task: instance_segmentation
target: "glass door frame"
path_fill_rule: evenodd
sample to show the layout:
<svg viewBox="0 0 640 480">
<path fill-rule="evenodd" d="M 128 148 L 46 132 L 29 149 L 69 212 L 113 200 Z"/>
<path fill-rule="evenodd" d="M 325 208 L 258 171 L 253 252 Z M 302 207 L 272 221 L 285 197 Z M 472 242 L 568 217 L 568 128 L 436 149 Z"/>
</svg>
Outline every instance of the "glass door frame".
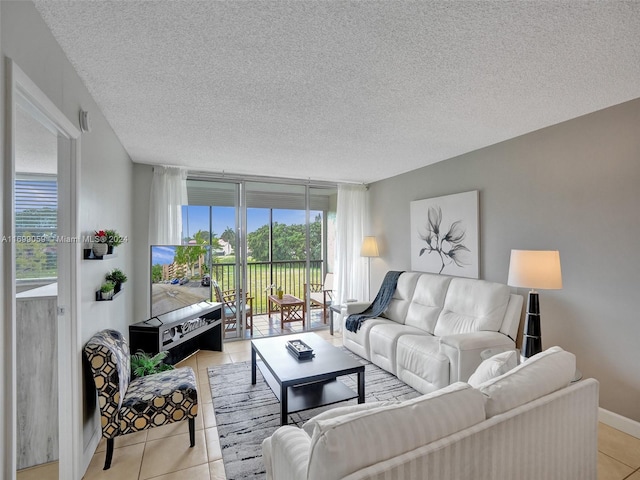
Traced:
<svg viewBox="0 0 640 480">
<path fill-rule="evenodd" d="M 246 301 L 244 300 L 248 295 L 248 291 L 246 288 L 246 247 L 244 239 L 246 216 L 244 184 L 240 182 L 236 184 L 235 199 L 235 223 L 236 241 L 235 270 L 241 275 L 234 275 L 234 280 L 236 292 L 242 291 L 244 297 L 236 296 L 236 339 L 244 339 L 246 335 Z M 241 255 L 237 254 L 239 245 L 240 245 Z M 241 300 L 243 308 L 239 308 Z"/>
<path fill-rule="evenodd" d="M 311 189 L 337 188 L 336 183 L 324 182 L 293 181 L 289 179 L 285 179 L 254 177 L 236 177 L 227 175 L 219 176 L 205 172 L 192 172 L 187 180 L 206 181 L 236 185 L 235 205 L 236 215 L 236 223 L 235 227 L 236 237 L 236 249 L 235 268 L 239 275 L 235 275 L 234 284 L 236 291 L 241 290 L 248 295 L 248 284 L 249 274 L 248 270 L 247 213 L 247 184 L 254 183 L 265 183 L 300 186 L 304 188 L 305 218 L 305 246 L 307 253 L 305 260 L 305 272 L 304 276 L 307 291 L 305 292 L 305 313 L 307 321 L 305 321 L 305 331 L 310 330 L 311 324 L 310 320 L 309 283 L 311 279 L 311 264 L 312 260 L 310 256 L 311 240 L 310 222 L 311 216 Z M 328 270 L 328 261 L 327 234 L 328 220 L 326 211 L 323 216 L 322 253 L 322 280 Z M 227 339 L 231 341 L 246 338 L 246 310 L 237 308 L 236 337 Z M 272 212 L 270 212 L 270 230 L 273 222 Z M 270 239 L 270 248 L 272 248 L 272 239 Z"/>
<path fill-rule="evenodd" d="M 305 322 L 303 331 L 311 331 L 309 291 L 309 286 L 311 275 L 311 267 L 310 246 L 311 242 L 310 227 L 310 215 L 311 209 L 310 194 L 311 188 L 316 187 L 306 182 L 302 182 L 280 181 L 276 179 L 250 179 L 242 181 L 244 196 L 243 201 L 246 208 L 243 209 L 244 214 L 243 232 L 244 230 L 246 240 L 248 228 L 247 221 L 247 192 L 250 191 L 246 184 L 262 184 L 267 183 L 275 185 L 289 185 L 305 189 L 300 195 L 304 195 L 305 215 L 305 250 L 307 253 L 305 257 L 304 285 L 306 290 L 302 292 L 305 304 L 304 306 Z M 277 208 L 269 207 L 269 259 L 271 276 L 269 280 L 270 285 L 273 281 L 273 254 L 274 234 L 273 230 L 274 220 L 274 210 L 288 210 L 285 208 Z M 249 277 L 248 272 L 248 241 L 243 242 L 243 269 L 244 289 L 248 289 L 247 281 Z M 326 258 L 327 251 L 325 238 L 323 238 L 323 275 L 326 270 L 327 259 Z M 326 222 L 326 218 L 323 218 L 323 222 Z"/>
</svg>

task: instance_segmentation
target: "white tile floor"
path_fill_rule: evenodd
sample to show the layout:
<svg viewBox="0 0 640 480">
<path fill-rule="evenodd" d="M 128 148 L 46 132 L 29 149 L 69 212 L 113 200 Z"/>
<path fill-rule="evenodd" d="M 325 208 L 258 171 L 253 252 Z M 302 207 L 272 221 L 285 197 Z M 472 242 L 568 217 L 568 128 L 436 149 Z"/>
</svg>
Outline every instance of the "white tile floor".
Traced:
<svg viewBox="0 0 640 480">
<path fill-rule="evenodd" d="M 224 352 L 199 351 L 179 364 L 191 366 L 197 374 L 200 399 L 200 413 L 197 418 L 196 447 L 189 448 L 187 423 L 183 422 L 125 436 L 116 439 L 112 467 L 107 471 L 101 470 L 104 463 L 104 442 L 99 446 L 84 477 L 85 480 L 113 479 L 118 480 L 152 479 L 157 480 L 224 480 L 225 476 L 209 385 L 207 371 L 208 366 L 249 360 L 250 354 L 250 341 L 244 340 L 226 343 Z M 598 480 L 640 480 L 640 440 L 601 423 L 599 429 Z M 57 462 L 20 471 L 17 480 L 57 480 Z M 341 336 L 330 337 L 328 330 L 320 330 L 317 334 L 337 345 L 341 345 Z"/>
</svg>

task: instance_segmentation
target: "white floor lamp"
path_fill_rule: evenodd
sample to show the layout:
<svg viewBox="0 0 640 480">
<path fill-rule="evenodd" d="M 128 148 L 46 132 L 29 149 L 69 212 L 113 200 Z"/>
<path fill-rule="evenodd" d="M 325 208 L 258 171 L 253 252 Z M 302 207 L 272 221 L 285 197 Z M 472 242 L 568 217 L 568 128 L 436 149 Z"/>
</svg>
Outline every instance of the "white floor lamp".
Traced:
<svg viewBox="0 0 640 480">
<path fill-rule="evenodd" d="M 365 236 L 362 243 L 360 255 L 363 257 L 368 257 L 367 291 L 367 300 L 370 300 L 370 269 L 371 257 L 379 257 L 379 252 L 377 242 L 375 236 Z"/>
<path fill-rule="evenodd" d="M 531 288 L 528 297 L 521 356 L 524 360 L 542 351 L 540 313 L 538 293 L 535 289 L 562 289 L 562 278 L 559 251 L 512 250 L 510 260 L 508 279 L 509 286 Z"/>
</svg>

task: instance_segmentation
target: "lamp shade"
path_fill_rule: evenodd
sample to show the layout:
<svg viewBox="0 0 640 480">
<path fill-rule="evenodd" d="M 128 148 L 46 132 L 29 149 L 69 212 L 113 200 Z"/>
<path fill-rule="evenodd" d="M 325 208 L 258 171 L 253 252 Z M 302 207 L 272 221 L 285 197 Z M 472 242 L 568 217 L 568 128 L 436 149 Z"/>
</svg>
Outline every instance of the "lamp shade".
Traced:
<svg viewBox="0 0 640 480">
<path fill-rule="evenodd" d="M 379 253 L 376 238 L 375 236 L 364 236 L 361 248 L 360 255 L 364 257 L 378 257 Z"/>
<path fill-rule="evenodd" d="M 560 259 L 558 251 L 518 250 L 511 250 L 508 279 L 507 283 L 511 286 L 535 289 L 562 289 L 562 280 Z"/>
</svg>

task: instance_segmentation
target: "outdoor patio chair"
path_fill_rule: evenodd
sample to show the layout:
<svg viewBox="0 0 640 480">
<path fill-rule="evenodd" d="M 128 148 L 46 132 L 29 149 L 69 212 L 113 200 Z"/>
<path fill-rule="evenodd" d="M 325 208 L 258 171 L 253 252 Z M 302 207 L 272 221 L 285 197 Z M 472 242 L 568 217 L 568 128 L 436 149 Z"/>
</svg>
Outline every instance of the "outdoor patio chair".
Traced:
<svg viewBox="0 0 640 480">
<path fill-rule="evenodd" d="M 85 345 L 84 352 L 88 361 L 98 394 L 98 403 L 101 416 L 102 436 L 106 438 L 107 446 L 104 470 L 109 470 L 113 454 L 115 437 L 183 420 L 188 420 L 191 447 L 195 446 L 195 420 L 198 410 L 196 377 L 191 367 L 183 367 L 137 378 L 131 379 L 129 346 L 123 335 L 116 330 L 104 330 L 95 334 Z"/>
<path fill-rule="evenodd" d="M 253 316 L 252 305 L 253 297 L 243 295 L 242 290 L 237 291 L 233 289 L 222 291 L 217 281 L 212 280 L 212 282 L 217 302 L 223 303 L 222 310 L 223 330 L 225 337 L 227 333 L 236 332 L 237 322 L 236 312 L 239 312 L 241 317 L 244 311 L 246 311 L 246 326 L 249 330 L 252 337 L 253 335 Z"/>
<path fill-rule="evenodd" d="M 326 323 L 327 319 L 327 313 L 333 301 L 333 273 L 327 273 L 324 280 L 324 283 L 309 283 L 309 296 L 310 308 L 319 307 L 323 309 L 323 323 Z M 304 291 L 306 296 L 307 289 L 305 283 Z"/>
</svg>

